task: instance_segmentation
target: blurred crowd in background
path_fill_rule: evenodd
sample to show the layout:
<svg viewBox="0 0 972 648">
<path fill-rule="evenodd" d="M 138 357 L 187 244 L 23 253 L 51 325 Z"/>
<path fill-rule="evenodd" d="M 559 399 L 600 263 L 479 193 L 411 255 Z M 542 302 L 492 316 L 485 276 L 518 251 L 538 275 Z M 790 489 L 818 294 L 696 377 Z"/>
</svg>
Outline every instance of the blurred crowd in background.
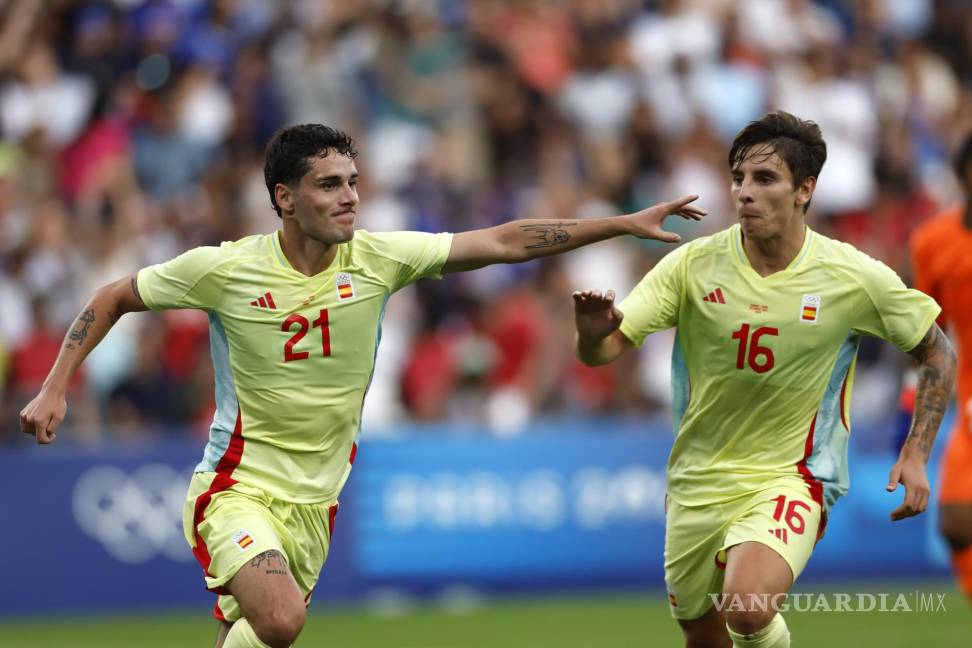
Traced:
<svg viewBox="0 0 972 648">
<path fill-rule="evenodd" d="M 597 218 L 696 192 L 710 214 L 702 224 L 669 221 L 688 240 L 734 223 L 726 160 L 730 140 L 748 122 L 777 107 L 820 123 L 829 153 L 809 214 L 810 227 L 859 247 L 909 278 L 907 238 L 914 226 L 960 197 L 948 165 L 953 144 L 972 126 L 972 3 L 962 0 L 291 0 L 121 0 L 98 2 L 0 0 L 0 405 L 2 439 L 17 441 L 16 413 L 35 395 L 55 358 L 65 332 L 91 293 L 101 285 L 193 248 L 279 228 L 262 176 L 264 144 L 278 127 L 316 121 L 347 131 L 358 141 L 361 203 L 358 226 L 370 230 L 462 231 L 520 218 Z M 498 434 L 522 433 L 536 416 L 666 415 L 671 334 L 652 335 L 641 351 L 608 368 L 588 369 L 574 359 L 571 290 L 613 288 L 623 297 L 669 248 L 629 238 L 606 242 L 557 258 L 422 281 L 391 299 L 383 327 L 382 347 L 365 410 L 364 434 L 379 434 L 404 421 L 470 423 Z M 205 436 L 213 411 L 207 316 L 199 311 L 126 315 L 88 359 L 68 395 L 70 436 L 87 442 L 165 433 Z M 882 342 L 864 344 L 854 397 L 855 417 L 882 417 L 894 408 L 903 356 Z"/>
</svg>

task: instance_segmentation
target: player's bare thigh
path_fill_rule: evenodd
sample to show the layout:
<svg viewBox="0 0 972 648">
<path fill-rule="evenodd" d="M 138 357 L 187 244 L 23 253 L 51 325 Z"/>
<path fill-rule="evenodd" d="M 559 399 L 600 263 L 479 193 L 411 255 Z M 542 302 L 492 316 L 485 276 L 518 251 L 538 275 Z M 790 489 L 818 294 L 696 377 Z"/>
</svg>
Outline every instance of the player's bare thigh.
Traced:
<svg viewBox="0 0 972 648">
<path fill-rule="evenodd" d="M 238 602 L 242 615 L 248 622 L 258 637 L 269 646 L 288 646 L 294 643 L 306 619 L 306 607 L 298 586 L 282 553 L 276 550 L 270 550 L 261 553 L 245 564 L 229 582 L 226 587 Z"/>
<path fill-rule="evenodd" d="M 952 550 L 956 552 L 972 545 L 972 502 L 950 502 L 939 505 L 939 529 Z"/>
<path fill-rule="evenodd" d="M 713 605 L 702 617 L 691 620 L 678 620 L 679 625 L 681 626 L 686 643 L 686 648 L 732 648 L 732 642 L 726 629 L 725 615 Z"/>
</svg>

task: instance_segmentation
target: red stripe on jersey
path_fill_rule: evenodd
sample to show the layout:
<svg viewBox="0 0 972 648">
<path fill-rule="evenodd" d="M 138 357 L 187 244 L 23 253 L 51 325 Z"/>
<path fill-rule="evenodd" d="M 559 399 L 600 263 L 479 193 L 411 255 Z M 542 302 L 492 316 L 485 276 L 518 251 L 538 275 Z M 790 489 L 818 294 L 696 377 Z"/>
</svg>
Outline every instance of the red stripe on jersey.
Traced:
<svg viewBox="0 0 972 648">
<path fill-rule="evenodd" d="M 217 475 L 213 480 L 209 489 L 203 493 L 197 498 L 194 506 L 193 529 L 195 544 L 193 553 L 197 560 L 203 568 L 207 576 L 212 577 L 209 568 L 212 561 L 205 542 L 198 531 L 198 527 L 205 518 L 206 509 L 216 493 L 226 490 L 233 486 L 236 482 L 231 475 L 240 462 L 243 453 L 244 441 L 242 433 L 242 423 L 241 412 L 239 406 L 235 428 L 229 444 L 216 468 Z M 211 590 L 218 594 L 229 594 L 225 587 L 218 587 Z"/>
<path fill-rule="evenodd" d="M 720 560 L 718 554 L 719 553 L 716 553 L 715 558 L 715 562 L 716 566 L 720 569 L 725 570 L 727 563 Z"/>
<path fill-rule="evenodd" d="M 349 462 L 352 466 L 354 462 L 356 457 L 357 449 L 357 444 L 353 442 L 349 458 Z"/>
<path fill-rule="evenodd" d="M 849 377 L 850 371 L 846 373 L 842 386 L 839 401 L 840 415 L 841 421 L 845 428 L 845 429 L 849 431 L 849 426 L 845 414 L 845 409 L 846 405 L 845 398 L 846 389 Z"/>
<path fill-rule="evenodd" d="M 260 306 L 266 308 L 267 304 L 266 300 L 264 296 L 260 296 L 258 300 Z"/>
<path fill-rule="evenodd" d="M 251 307 L 252 306 L 258 306 L 258 302 L 255 300 L 254 300 L 250 302 Z"/>
<path fill-rule="evenodd" d="M 270 293 L 271 292 L 267 292 L 265 296 L 268 304 L 271 309 L 276 309 L 276 306 L 274 301 Z"/>
<path fill-rule="evenodd" d="M 709 300 L 708 296 L 704 296 L 702 301 L 706 302 L 710 301 Z"/>
<path fill-rule="evenodd" d="M 817 415 L 815 414 L 811 423 L 805 444 L 805 452 L 803 458 L 796 464 L 799 472 L 808 486 L 811 497 L 816 502 L 823 508 L 823 485 L 812 473 L 807 465 L 807 461 L 811 455 L 813 450 L 813 440 Z"/>
<path fill-rule="evenodd" d="M 212 616 L 217 620 L 226 622 L 225 616 L 219 606 L 218 599 L 217 599 L 212 612 Z"/>
<path fill-rule="evenodd" d="M 719 303 L 726 303 L 723 294 L 720 287 L 715 290 Z"/>
</svg>

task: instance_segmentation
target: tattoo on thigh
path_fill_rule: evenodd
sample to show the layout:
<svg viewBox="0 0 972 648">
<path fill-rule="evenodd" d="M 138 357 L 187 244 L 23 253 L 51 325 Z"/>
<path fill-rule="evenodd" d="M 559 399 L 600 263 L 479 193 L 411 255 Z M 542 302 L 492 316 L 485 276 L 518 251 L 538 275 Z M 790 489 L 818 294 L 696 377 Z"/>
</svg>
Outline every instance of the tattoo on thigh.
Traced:
<svg viewBox="0 0 972 648">
<path fill-rule="evenodd" d="M 254 567 L 258 568 L 263 567 L 266 574 L 288 575 L 289 571 L 287 567 L 287 563 L 281 552 L 276 550 L 269 550 L 261 553 L 251 559 L 250 564 Z"/>
</svg>

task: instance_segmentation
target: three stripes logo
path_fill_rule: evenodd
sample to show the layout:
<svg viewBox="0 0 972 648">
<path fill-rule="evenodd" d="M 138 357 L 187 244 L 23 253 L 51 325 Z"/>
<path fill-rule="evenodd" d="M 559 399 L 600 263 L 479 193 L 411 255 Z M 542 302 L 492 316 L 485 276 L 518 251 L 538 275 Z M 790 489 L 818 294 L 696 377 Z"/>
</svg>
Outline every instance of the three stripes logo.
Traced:
<svg viewBox="0 0 972 648">
<path fill-rule="evenodd" d="M 721 288 L 716 288 L 714 291 L 710 292 L 707 296 L 703 297 L 702 301 L 706 302 L 710 302 L 724 304 L 726 303 L 723 293 Z"/>
<path fill-rule="evenodd" d="M 788 542 L 788 536 L 786 528 L 778 528 L 774 529 L 769 529 L 768 532 L 775 537 L 780 540 L 785 544 L 789 543 Z"/>
<path fill-rule="evenodd" d="M 265 308 L 273 310 L 277 308 L 273 299 L 269 291 L 265 293 L 265 294 L 257 299 L 250 302 L 250 305 L 256 307 L 261 308 Z"/>
</svg>

